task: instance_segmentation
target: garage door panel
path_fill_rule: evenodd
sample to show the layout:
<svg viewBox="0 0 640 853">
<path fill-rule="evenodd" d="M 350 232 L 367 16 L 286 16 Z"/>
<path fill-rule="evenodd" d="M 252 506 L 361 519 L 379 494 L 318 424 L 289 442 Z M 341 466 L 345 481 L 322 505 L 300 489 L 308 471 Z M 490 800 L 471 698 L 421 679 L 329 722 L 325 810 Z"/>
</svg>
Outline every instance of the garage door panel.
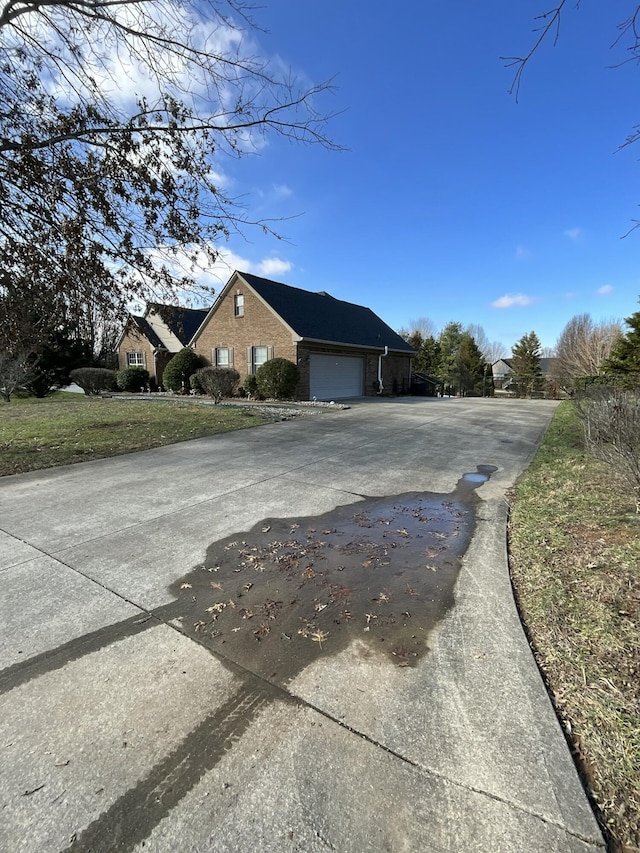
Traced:
<svg viewBox="0 0 640 853">
<path fill-rule="evenodd" d="M 310 396 L 323 400 L 338 399 L 363 395 L 364 359 L 360 357 L 323 354 L 311 354 L 310 359 Z"/>
</svg>

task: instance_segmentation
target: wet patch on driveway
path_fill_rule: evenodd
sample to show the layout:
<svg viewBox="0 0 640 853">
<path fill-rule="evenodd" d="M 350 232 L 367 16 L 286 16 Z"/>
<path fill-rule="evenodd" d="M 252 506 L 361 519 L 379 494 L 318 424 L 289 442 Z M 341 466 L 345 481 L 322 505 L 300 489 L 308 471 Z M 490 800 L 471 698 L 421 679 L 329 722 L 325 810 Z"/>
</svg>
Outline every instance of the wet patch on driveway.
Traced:
<svg viewBox="0 0 640 853">
<path fill-rule="evenodd" d="M 357 654 L 376 655 L 384 665 L 412 666 L 428 651 L 429 633 L 454 604 L 454 588 L 463 557 L 475 528 L 477 491 L 496 468 L 479 465 L 476 471 L 462 476 L 453 492 L 446 494 L 410 493 L 393 497 L 369 498 L 358 504 L 339 508 L 313 519 L 277 519 L 261 522 L 250 531 L 210 545 L 205 562 L 170 587 L 177 599 L 140 618 L 133 618 L 82 637 L 6 671 L 5 691 L 91 652 L 163 622 L 178 625 L 181 631 L 207 647 L 243 679 L 239 690 L 205 719 L 175 748 L 82 830 L 74 834 L 64 853 L 113 850 L 133 851 L 246 731 L 258 712 L 275 700 L 300 703 L 282 688 L 320 655 L 337 654 L 357 639 Z"/>
<path fill-rule="evenodd" d="M 257 525 L 249 532 L 216 542 L 208 549 L 206 561 L 170 587 L 180 602 L 178 617 L 183 631 L 242 667 L 282 687 L 321 654 L 337 654 L 358 638 L 359 654 L 377 656 L 401 667 L 414 665 L 428 650 L 428 635 L 454 603 L 454 589 L 461 562 L 474 530 L 476 490 L 497 469 L 480 464 L 475 472 L 463 475 L 453 494 L 410 493 L 393 497 L 365 499 L 364 503 L 342 507 L 310 520 L 272 519 Z"/>
</svg>

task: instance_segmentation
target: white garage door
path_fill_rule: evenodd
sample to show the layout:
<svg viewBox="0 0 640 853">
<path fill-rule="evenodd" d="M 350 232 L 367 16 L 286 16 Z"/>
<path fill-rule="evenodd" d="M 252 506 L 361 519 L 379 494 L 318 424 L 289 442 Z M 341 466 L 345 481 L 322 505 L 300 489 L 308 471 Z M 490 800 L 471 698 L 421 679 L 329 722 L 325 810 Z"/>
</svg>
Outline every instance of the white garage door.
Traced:
<svg viewBox="0 0 640 853">
<path fill-rule="evenodd" d="M 359 357 L 319 354 L 310 354 L 310 396 L 322 400 L 331 400 L 350 397 L 361 396 L 363 392 L 364 359 Z"/>
</svg>

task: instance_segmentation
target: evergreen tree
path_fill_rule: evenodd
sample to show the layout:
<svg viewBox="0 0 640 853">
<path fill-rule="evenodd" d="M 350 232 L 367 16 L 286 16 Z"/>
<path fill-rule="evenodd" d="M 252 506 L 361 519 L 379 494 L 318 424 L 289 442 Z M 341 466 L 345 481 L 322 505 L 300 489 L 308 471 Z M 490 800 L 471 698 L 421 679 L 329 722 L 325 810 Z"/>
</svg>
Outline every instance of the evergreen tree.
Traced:
<svg viewBox="0 0 640 853">
<path fill-rule="evenodd" d="M 416 351 L 416 356 L 413 363 L 413 368 L 415 372 L 434 376 L 438 376 L 438 369 L 440 353 L 440 349 L 438 341 L 431 335 L 424 339 L 419 331 L 415 331 L 408 337 L 407 341 Z"/>
<path fill-rule="evenodd" d="M 620 339 L 614 348 L 609 359 L 603 364 L 603 369 L 606 374 L 610 374 L 620 381 L 623 385 L 637 386 L 640 382 L 640 312 L 636 312 L 624 320 L 629 328 L 625 335 Z"/>
<path fill-rule="evenodd" d="M 481 352 L 473 336 L 468 333 L 463 333 L 456 358 L 460 387 L 461 396 L 477 396 L 482 395 L 482 391 L 484 376 L 484 360 Z"/>
<path fill-rule="evenodd" d="M 446 393 L 457 394 L 460 388 L 460 372 L 458 360 L 458 356 L 463 336 L 463 332 L 461 323 L 451 321 L 447 324 L 441 332 L 438 339 L 440 354 L 438 364 L 438 377 L 444 381 Z"/>
<path fill-rule="evenodd" d="M 423 366 L 423 372 L 434 377 L 438 377 L 438 367 L 440 360 L 440 343 L 431 335 L 424 340 L 420 351 L 421 362 Z"/>
<path fill-rule="evenodd" d="M 529 397 L 542 387 L 542 381 L 540 364 L 541 354 L 541 346 L 538 336 L 532 331 L 524 336 L 512 347 L 512 363 L 513 377 L 512 382 L 515 386 L 519 397 Z"/>
</svg>

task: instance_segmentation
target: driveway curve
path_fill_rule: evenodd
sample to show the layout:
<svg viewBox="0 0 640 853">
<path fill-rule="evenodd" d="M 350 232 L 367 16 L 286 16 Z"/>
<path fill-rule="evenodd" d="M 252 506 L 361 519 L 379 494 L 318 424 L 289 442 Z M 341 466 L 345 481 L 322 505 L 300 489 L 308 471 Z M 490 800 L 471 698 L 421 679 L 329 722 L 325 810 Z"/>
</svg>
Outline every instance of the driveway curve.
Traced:
<svg viewBox="0 0 640 853">
<path fill-rule="evenodd" d="M 604 845 L 518 620 L 506 567 L 506 492 L 530 461 L 556 407 L 552 401 L 399 398 L 354 401 L 352 407 L 136 454 L 0 479 L 0 750 L 0 848 L 15 851 L 526 851 L 597 851 Z"/>
</svg>

